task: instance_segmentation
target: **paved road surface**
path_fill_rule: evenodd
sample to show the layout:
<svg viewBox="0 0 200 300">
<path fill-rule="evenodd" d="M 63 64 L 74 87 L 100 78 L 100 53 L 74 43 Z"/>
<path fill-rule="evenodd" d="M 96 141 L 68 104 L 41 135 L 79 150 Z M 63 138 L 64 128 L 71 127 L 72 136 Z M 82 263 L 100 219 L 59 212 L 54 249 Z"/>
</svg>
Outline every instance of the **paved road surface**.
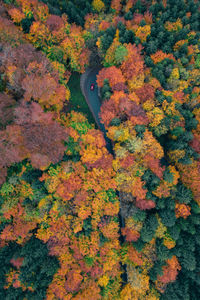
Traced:
<svg viewBox="0 0 200 300">
<path fill-rule="evenodd" d="M 93 115 L 98 127 L 104 134 L 107 146 L 107 148 L 113 155 L 113 151 L 111 141 L 107 138 L 106 133 L 106 131 L 104 125 L 101 123 L 99 115 L 100 111 L 101 103 L 98 94 L 98 89 L 96 81 L 96 77 L 100 69 L 93 69 L 88 71 L 88 74 L 84 81 L 83 89 L 84 89 L 83 93 L 85 97 L 89 107 Z M 90 87 L 92 83 L 95 84 L 95 87 L 93 91 L 90 90 Z"/>
</svg>

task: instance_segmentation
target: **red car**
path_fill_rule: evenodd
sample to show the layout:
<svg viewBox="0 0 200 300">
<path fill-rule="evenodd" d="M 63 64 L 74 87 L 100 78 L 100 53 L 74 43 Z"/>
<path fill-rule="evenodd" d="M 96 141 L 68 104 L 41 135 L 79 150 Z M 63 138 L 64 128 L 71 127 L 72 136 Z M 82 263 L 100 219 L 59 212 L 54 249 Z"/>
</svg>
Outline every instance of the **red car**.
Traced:
<svg viewBox="0 0 200 300">
<path fill-rule="evenodd" d="M 90 87 L 90 90 L 93 91 L 95 87 L 94 83 L 92 83 Z"/>
</svg>

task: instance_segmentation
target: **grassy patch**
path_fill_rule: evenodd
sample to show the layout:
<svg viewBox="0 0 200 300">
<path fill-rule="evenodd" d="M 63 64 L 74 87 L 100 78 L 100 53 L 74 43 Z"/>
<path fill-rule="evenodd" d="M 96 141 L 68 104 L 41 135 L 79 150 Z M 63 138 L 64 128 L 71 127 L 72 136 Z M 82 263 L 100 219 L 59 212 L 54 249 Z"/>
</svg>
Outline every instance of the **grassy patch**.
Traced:
<svg viewBox="0 0 200 300">
<path fill-rule="evenodd" d="M 68 84 L 71 94 L 70 99 L 70 110 L 74 110 L 82 113 L 86 115 L 87 118 L 90 123 L 95 123 L 94 119 L 91 112 L 90 111 L 84 96 L 83 95 L 80 86 L 80 74 L 75 72 L 71 74 Z"/>
</svg>

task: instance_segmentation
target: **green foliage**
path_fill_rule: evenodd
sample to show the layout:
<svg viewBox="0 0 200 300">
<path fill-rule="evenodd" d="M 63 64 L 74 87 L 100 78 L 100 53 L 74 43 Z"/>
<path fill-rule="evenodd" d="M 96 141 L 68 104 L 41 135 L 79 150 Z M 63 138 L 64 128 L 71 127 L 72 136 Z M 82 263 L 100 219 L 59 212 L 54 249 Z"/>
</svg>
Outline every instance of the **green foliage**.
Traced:
<svg viewBox="0 0 200 300">
<path fill-rule="evenodd" d="M 161 262 L 165 262 L 165 261 L 173 256 L 173 255 L 168 248 L 163 245 L 163 243 L 162 239 L 156 239 L 156 251 L 157 259 L 161 261 Z"/>
<path fill-rule="evenodd" d="M 12 287 L 12 286 L 5 290 L 1 288 L 0 291 L 0 295 L 1 299 L 21 299 L 25 298 L 43 300 L 46 296 L 46 290 L 53 278 L 54 273 L 57 271 L 59 265 L 57 259 L 53 257 L 48 256 L 48 251 L 47 246 L 37 239 L 31 238 L 25 245 L 21 247 L 15 243 L 11 243 L 7 246 L 0 248 L 0 262 L 1 266 L 0 279 L 0 284 L 2 288 L 5 284 L 6 274 L 12 269 L 17 270 L 9 261 L 13 258 L 23 257 L 24 258 L 22 266 L 20 268 L 20 272 L 19 279 L 23 284 L 24 286 L 28 287 L 32 286 L 35 290 L 32 292 L 28 290 L 23 291 L 22 288 L 16 288 Z"/>
<path fill-rule="evenodd" d="M 176 187 L 176 198 L 180 203 L 184 203 L 186 204 L 190 203 L 193 199 L 193 196 L 191 190 L 189 189 L 184 185 L 180 182 L 179 182 Z"/>
<path fill-rule="evenodd" d="M 140 232 L 141 239 L 145 242 L 147 242 L 151 241 L 157 228 L 158 224 L 158 222 L 156 216 L 152 214 L 153 215 L 150 215 L 146 218 L 142 228 Z"/>
<path fill-rule="evenodd" d="M 162 276 L 163 275 L 163 271 L 162 268 L 165 264 L 165 263 L 160 261 L 156 261 L 153 267 L 150 269 L 149 274 L 150 278 L 152 281 L 156 281 L 158 276 Z"/>
<path fill-rule="evenodd" d="M 176 223 L 175 225 L 168 228 L 168 231 L 170 235 L 172 238 L 172 239 L 177 240 L 179 239 L 180 234 L 181 230 L 180 225 L 179 227 Z"/>
<path fill-rule="evenodd" d="M 110 126 L 119 126 L 121 124 L 121 120 L 118 118 L 113 118 L 110 123 Z"/>
<path fill-rule="evenodd" d="M 101 89 L 101 96 L 103 100 L 108 99 L 109 99 L 112 94 L 112 91 L 110 86 L 109 83 L 108 79 L 104 79 L 104 83 L 102 88 Z"/>
<path fill-rule="evenodd" d="M 123 61 L 128 52 L 126 48 L 127 47 L 125 47 L 121 45 L 118 47 L 117 48 L 115 52 L 115 60 L 117 64 L 121 64 Z"/>
<path fill-rule="evenodd" d="M 142 221 L 142 223 L 145 219 L 147 215 L 146 211 L 140 209 L 136 207 L 134 212 L 133 216 L 132 216 L 135 221 Z"/>
<path fill-rule="evenodd" d="M 171 227 L 175 225 L 176 219 L 175 212 L 173 210 L 169 210 L 163 209 L 164 210 L 160 210 L 159 213 L 163 224 L 168 227 Z"/>
<path fill-rule="evenodd" d="M 156 188 L 159 184 L 160 183 L 160 179 L 149 169 L 145 171 L 143 177 L 142 175 L 142 180 L 146 182 L 145 185 L 146 188 L 147 186 L 148 191 L 152 191 L 156 189 Z"/>
<path fill-rule="evenodd" d="M 36 294 L 40 295 L 41 298 L 37 298 L 42 300 L 44 296 L 45 298 L 46 290 L 53 278 L 54 273 L 56 272 L 59 266 L 58 261 L 55 257 L 48 256 L 48 250 L 46 245 L 39 240 L 32 237 L 23 247 L 19 253 L 20 257 L 24 257 L 23 263 L 20 269 L 20 274 L 19 278 L 22 283 L 26 286 L 32 286 L 34 290 L 37 290 Z"/>
<path fill-rule="evenodd" d="M 63 63 L 63 64 L 65 63 L 64 58 L 64 52 L 63 48 L 62 48 L 58 46 L 52 46 L 52 47 L 48 49 L 47 57 L 51 60 L 54 61 L 58 61 L 59 63 Z"/>
</svg>

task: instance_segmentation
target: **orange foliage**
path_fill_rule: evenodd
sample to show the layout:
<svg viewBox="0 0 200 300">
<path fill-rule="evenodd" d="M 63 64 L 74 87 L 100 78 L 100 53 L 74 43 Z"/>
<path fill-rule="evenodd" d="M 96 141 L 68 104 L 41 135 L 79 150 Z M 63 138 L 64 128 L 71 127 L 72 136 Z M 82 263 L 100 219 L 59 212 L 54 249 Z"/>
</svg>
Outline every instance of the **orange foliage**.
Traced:
<svg viewBox="0 0 200 300">
<path fill-rule="evenodd" d="M 120 67 L 125 78 L 130 81 L 133 77 L 137 77 L 138 75 L 142 75 L 144 68 L 144 63 L 140 54 L 141 47 L 136 47 L 136 46 L 129 43 L 129 44 L 126 45 L 127 51 L 128 49 L 128 54 Z"/>
<path fill-rule="evenodd" d="M 192 209 L 188 206 L 189 205 L 178 203 L 177 202 L 175 208 L 176 218 L 183 217 L 185 219 L 191 214 L 190 210 Z"/>
<path fill-rule="evenodd" d="M 129 245 L 128 247 L 127 258 L 133 263 L 135 263 L 133 264 L 137 266 L 141 266 L 143 265 L 143 261 L 142 254 L 137 251 L 132 245 Z"/>
<path fill-rule="evenodd" d="M 103 87 L 104 79 L 108 79 L 111 87 L 112 87 L 118 83 L 124 83 L 125 81 L 124 77 L 120 69 L 119 69 L 114 66 L 112 66 L 108 68 L 103 68 L 99 73 L 97 76 L 97 83 L 99 87 Z"/>
<path fill-rule="evenodd" d="M 173 258 L 167 260 L 167 266 L 164 266 L 163 269 L 163 274 L 162 276 L 158 276 L 158 283 L 159 281 L 166 284 L 170 282 L 175 281 L 176 278 L 178 274 L 178 270 L 179 272 L 181 269 L 181 267 L 176 256 L 171 257 Z"/>
<path fill-rule="evenodd" d="M 121 0 L 112 0 L 111 3 L 111 8 L 115 10 L 117 14 L 118 13 L 119 13 L 122 7 L 121 2 L 120 4 Z"/>
<path fill-rule="evenodd" d="M 81 274 L 80 275 L 81 271 L 79 270 L 72 270 L 67 273 L 67 281 L 65 283 L 65 287 L 68 292 L 77 292 L 79 289 L 79 287 L 83 278 Z"/>
<path fill-rule="evenodd" d="M 153 60 L 154 64 L 158 64 L 156 63 L 160 62 L 166 58 L 167 58 L 171 59 L 175 61 L 175 59 L 173 55 L 171 54 L 164 53 L 162 50 L 158 50 L 155 54 L 151 54 L 151 59 Z"/>
<path fill-rule="evenodd" d="M 106 224 L 107 223 L 103 224 L 100 224 L 99 226 L 100 230 L 106 238 L 113 239 L 118 238 L 119 234 L 118 232 L 119 228 L 119 225 L 115 222 L 111 221 L 110 223 Z"/>
<path fill-rule="evenodd" d="M 132 8 L 135 2 L 135 0 L 128 0 L 125 7 L 125 12 L 127 13 L 130 9 L 131 8 Z"/>
<path fill-rule="evenodd" d="M 98 29 L 100 30 L 98 31 L 104 31 L 108 28 L 110 27 L 110 23 L 108 21 L 102 20 L 100 24 L 99 25 Z"/>
<path fill-rule="evenodd" d="M 12 19 L 15 23 L 20 23 L 22 19 L 26 18 L 25 17 L 25 14 L 18 9 L 17 8 L 13 8 L 9 10 L 8 11 L 8 12 Z"/>
</svg>

